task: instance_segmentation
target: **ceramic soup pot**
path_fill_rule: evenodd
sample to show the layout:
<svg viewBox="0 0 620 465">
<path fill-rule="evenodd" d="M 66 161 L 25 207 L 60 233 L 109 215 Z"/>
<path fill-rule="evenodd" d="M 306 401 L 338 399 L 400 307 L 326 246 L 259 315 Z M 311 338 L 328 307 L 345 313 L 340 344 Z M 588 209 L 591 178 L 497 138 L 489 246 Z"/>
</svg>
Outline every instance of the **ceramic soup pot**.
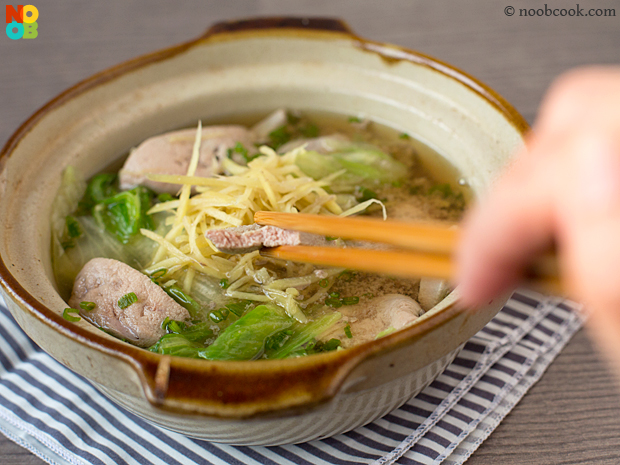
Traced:
<svg viewBox="0 0 620 465">
<path fill-rule="evenodd" d="M 61 318 L 66 304 L 59 295 L 52 275 L 50 245 L 50 208 L 64 169 L 71 164 L 90 177 L 150 136 L 203 121 L 215 121 L 241 114 L 263 114 L 280 107 L 364 116 L 408 134 L 437 151 L 459 170 L 477 196 L 486 189 L 522 142 L 527 125 L 521 116 L 499 95 L 475 79 L 449 65 L 414 51 L 358 38 L 340 21 L 317 18 L 265 18 L 217 24 L 197 39 L 132 60 L 96 74 L 59 95 L 34 114 L 7 142 L 0 156 L 0 287 L 11 312 L 28 335 L 55 359 L 87 378 L 112 400 L 153 423 L 193 437 L 233 444 L 271 445 L 306 441 L 345 432 L 387 414 L 427 386 L 453 359 L 462 345 L 498 312 L 507 298 L 497 299 L 475 312 L 457 308 L 458 289 L 409 327 L 378 340 L 349 349 L 302 358 L 277 361 L 220 362 L 161 356 L 114 339 L 83 320 L 73 323 Z"/>
</svg>

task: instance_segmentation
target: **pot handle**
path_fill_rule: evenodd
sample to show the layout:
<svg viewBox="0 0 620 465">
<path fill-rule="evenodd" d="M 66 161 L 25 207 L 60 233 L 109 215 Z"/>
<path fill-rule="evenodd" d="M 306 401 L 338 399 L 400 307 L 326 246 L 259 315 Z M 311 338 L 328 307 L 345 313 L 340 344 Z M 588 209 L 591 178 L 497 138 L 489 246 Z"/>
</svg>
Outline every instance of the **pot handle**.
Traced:
<svg viewBox="0 0 620 465">
<path fill-rule="evenodd" d="M 272 29 L 289 29 L 312 30 L 345 33 L 345 34 L 354 35 L 348 25 L 343 21 L 339 19 L 318 17 L 265 17 L 261 18 L 257 18 L 220 22 L 213 25 L 204 33 L 203 37 L 206 38 L 217 34 Z"/>
<path fill-rule="evenodd" d="M 265 369 L 263 361 L 214 362 L 142 353 L 140 357 L 132 360 L 132 364 L 140 379 L 146 399 L 154 408 L 186 413 L 231 418 L 244 418 L 267 412 L 275 414 L 287 411 L 299 411 L 327 402 L 337 394 L 350 373 L 366 355 L 361 351 L 351 350 L 343 354 L 330 353 L 320 357 L 304 357 L 293 360 L 271 361 L 269 370 Z M 340 359 L 337 363 L 334 358 Z"/>
</svg>

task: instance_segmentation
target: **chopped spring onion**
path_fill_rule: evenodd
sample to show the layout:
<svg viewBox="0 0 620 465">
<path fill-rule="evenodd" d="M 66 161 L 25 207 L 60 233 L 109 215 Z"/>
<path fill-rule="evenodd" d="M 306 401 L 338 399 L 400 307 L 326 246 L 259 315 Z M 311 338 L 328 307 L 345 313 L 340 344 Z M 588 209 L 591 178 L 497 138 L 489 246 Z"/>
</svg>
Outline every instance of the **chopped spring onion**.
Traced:
<svg viewBox="0 0 620 465">
<path fill-rule="evenodd" d="M 265 350 L 267 351 L 280 350 L 284 345 L 291 337 L 295 333 L 291 330 L 287 329 L 275 334 L 266 339 L 265 344 Z"/>
<path fill-rule="evenodd" d="M 353 116 L 351 116 L 348 118 L 348 122 L 351 123 L 361 123 L 362 121 L 359 117 Z"/>
<path fill-rule="evenodd" d="M 209 318 L 215 323 L 219 323 L 225 321 L 228 317 L 230 313 L 229 310 L 224 308 L 224 309 L 215 310 L 215 311 L 209 313 Z"/>
<path fill-rule="evenodd" d="M 354 278 L 356 273 L 352 271 L 348 270 L 343 270 L 338 276 L 339 279 L 341 279 L 346 282 L 351 282 L 353 278 Z"/>
<path fill-rule="evenodd" d="M 352 334 L 350 324 L 347 324 L 344 328 L 344 332 L 347 338 L 351 339 L 353 337 Z"/>
<path fill-rule="evenodd" d="M 169 317 L 167 317 L 162 321 L 161 326 L 161 328 L 167 331 L 167 327 L 169 322 L 171 321 Z"/>
<path fill-rule="evenodd" d="M 325 343 L 321 344 L 320 341 L 315 344 L 314 349 L 317 352 L 323 352 L 336 350 L 337 348 L 341 346 L 341 341 L 337 339 L 333 338 L 331 339 Z"/>
<path fill-rule="evenodd" d="M 296 356 L 309 355 L 327 352 L 337 350 L 341 345 L 341 340 L 333 338 L 326 342 L 320 341 L 312 341 L 308 343 L 305 347 L 292 353 L 291 356 Z"/>
<path fill-rule="evenodd" d="M 409 134 L 405 133 L 401 133 L 399 136 L 399 139 L 408 140 L 411 138 Z"/>
<path fill-rule="evenodd" d="M 183 322 L 175 320 L 170 320 L 167 316 L 162 323 L 162 328 L 168 333 L 174 333 L 178 334 L 182 332 L 186 328 L 186 324 Z"/>
<path fill-rule="evenodd" d="M 237 153 L 241 154 L 244 159 L 248 163 L 261 155 L 260 153 L 251 154 L 250 155 L 248 151 L 244 146 L 244 145 L 239 142 L 238 141 L 232 150 Z"/>
<path fill-rule="evenodd" d="M 173 320 L 166 318 L 162 324 L 162 328 L 167 332 L 158 342 L 149 348 L 150 351 L 163 354 L 195 358 L 199 357 L 199 351 L 204 349 L 207 340 L 213 338 L 214 335 L 208 322 L 197 323 L 189 326 L 184 322 Z"/>
<path fill-rule="evenodd" d="M 79 320 L 82 319 L 78 316 L 74 316 L 70 315 L 72 313 L 79 314 L 79 310 L 71 308 L 65 308 L 63 312 L 63 318 L 68 321 L 73 322 L 81 321 Z"/>
<path fill-rule="evenodd" d="M 368 201 L 369 200 L 378 198 L 378 194 L 372 190 L 362 186 L 357 189 L 358 196 L 357 199 L 360 202 Z"/>
<path fill-rule="evenodd" d="M 270 144 L 272 148 L 277 150 L 278 148 L 291 140 L 291 134 L 287 131 L 286 126 L 282 126 L 269 133 L 268 138 L 269 136 Z"/>
<path fill-rule="evenodd" d="M 162 278 L 166 275 L 168 270 L 165 268 L 160 268 L 151 273 L 150 277 L 153 282 L 155 282 Z"/>
<path fill-rule="evenodd" d="M 82 301 L 79 305 L 82 310 L 87 311 L 91 311 L 95 309 L 96 308 L 96 304 L 93 302 L 86 301 Z"/>
<path fill-rule="evenodd" d="M 164 289 L 168 294 L 171 297 L 178 303 L 182 306 L 187 309 L 191 316 L 194 317 L 202 308 L 200 304 L 175 284 Z"/>
<path fill-rule="evenodd" d="M 329 284 L 329 280 L 326 278 L 319 281 L 319 286 L 323 288 L 327 288 Z"/>
<path fill-rule="evenodd" d="M 342 304 L 345 305 L 354 305 L 359 303 L 359 297 L 355 296 L 351 296 L 349 297 L 345 297 L 341 299 Z"/>
<path fill-rule="evenodd" d="M 325 304 L 333 308 L 338 308 L 342 307 L 343 304 L 341 300 L 337 298 L 330 297 L 325 300 Z"/>
<path fill-rule="evenodd" d="M 119 299 L 117 303 L 120 309 L 125 309 L 138 301 L 138 297 L 137 296 L 134 292 L 129 292 L 131 293 L 126 294 Z"/>
<path fill-rule="evenodd" d="M 79 222 L 72 216 L 70 215 L 66 217 L 66 223 L 68 235 L 71 239 L 79 238 L 83 234 Z"/>
<path fill-rule="evenodd" d="M 236 152 L 241 154 L 242 155 L 247 159 L 248 151 L 243 145 L 242 143 L 238 142 L 237 142 L 233 149 Z"/>
<path fill-rule="evenodd" d="M 221 288 L 226 289 L 230 286 L 228 279 L 224 278 L 220 280 L 219 284 Z"/>
</svg>

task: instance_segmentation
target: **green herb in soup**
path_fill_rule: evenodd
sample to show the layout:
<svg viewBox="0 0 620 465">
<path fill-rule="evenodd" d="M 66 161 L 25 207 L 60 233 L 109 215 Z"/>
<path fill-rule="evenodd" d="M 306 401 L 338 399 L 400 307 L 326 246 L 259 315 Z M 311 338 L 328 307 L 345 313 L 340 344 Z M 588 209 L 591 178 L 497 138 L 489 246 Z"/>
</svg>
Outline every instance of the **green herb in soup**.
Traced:
<svg viewBox="0 0 620 465">
<path fill-rule="evenodd" d="M 64 315 L 70 322 L 82 318 L 121 339 L 161 354 L 216 360 L 282 359 L 339 350 L 382 337 L 411 323 L 446 295 L 445 282 L 399 279 L 334 268 L 325 268 L 262 257 L 258 251 L 262 246 L 320 244 L 336 247 L 367 245 L 253 224 L 255 211 L 278 211 L 340 216 L 365 215 L 404 219 L 459 220 L 466 203 L 466 192 L 453 181 L 431 177 L 418 154 L 419 143 L 410 135 L 391 131 L 359 117 L 310 116 L 280 109 L 252 127 L 231 124 L 176 131 L 149 138 L 131 151 L 121 170 L 97 174 L 86 182 L 73 167 L 66 168 L 52 212 L 52 249 L 54 274 L 60 291 L 70 304 Z"/>
</svg>

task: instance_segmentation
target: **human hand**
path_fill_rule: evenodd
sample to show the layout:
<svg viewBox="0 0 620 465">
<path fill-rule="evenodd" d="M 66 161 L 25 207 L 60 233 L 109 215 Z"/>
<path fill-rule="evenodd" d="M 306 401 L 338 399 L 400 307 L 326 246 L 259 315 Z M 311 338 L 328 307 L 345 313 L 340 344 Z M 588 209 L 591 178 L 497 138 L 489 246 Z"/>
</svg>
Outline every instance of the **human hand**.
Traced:
<svg viewBox="0 0 620 465">
<path fill-rule="evenodd" d="M 563 75 L 554 83 L 543 102 L 537 121 L 527 139 L 526 146 L 484 199 L 465 219 L 461 242 L 457 257 L 458 277 L 463 303 L 468 306 L 480 305 L 517 283 L 525 267 L 535 255 L 555 243 L 558 248 L 563 279 L 571 297 L 583 303 L 591 313 L 590 325 L 598 342 L 615 362 L 620 374 L 620 67 L 597 67 L 576 70 Z"/>
</svg>

